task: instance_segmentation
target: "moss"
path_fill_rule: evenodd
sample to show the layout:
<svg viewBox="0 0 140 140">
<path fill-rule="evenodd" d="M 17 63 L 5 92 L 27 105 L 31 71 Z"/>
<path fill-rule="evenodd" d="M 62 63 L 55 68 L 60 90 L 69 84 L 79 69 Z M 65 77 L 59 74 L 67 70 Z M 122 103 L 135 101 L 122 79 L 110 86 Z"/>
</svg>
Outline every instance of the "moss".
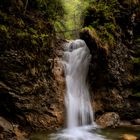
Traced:
<svg viewBox="0 0 140 140">
<path fill-rule="evenodd" d="M 30 33 L 37 34 L 37 30 L 35 30 L 35 29 L 30 27 L 28 30 Z"/>
<path fill-rule="evenodd" d="M 116 42 L 114 35 L 110 32 L 109 32 L 107 27 L 104 26 L 101 28 L 100 29 L 98 32 L 98 34 L 101 38 L 103 42 L 107 43 L 111 46 L 113 46 L 117 43 Z M 113 25 L 112 24 L 112 26 L 113 26 Z"/>
<path fill-rule="evenodd" d="M 131 59 L 131 63 L 136 64 L 140 64 L 140 57 L 138 58 L 133 58 Z"/>
<path fill-rule="evenodd" d="M 131 95 L 134 97 L 140 97 L 140 92 L 138 92 Z"/>
<path fill-rule="evenodd" d="M 98 48 L 102 48 L 107 56 L 108 52 L 109 54 L 108 50 L 109 52 L 108 48 L 108 44 L 105 42 L 103 42 L 103 39 L 101 39 L 99 34 L 96 29 L 91 26 L 87 27 L 86 27 L 82 29 L 80 35 L 81 33 L 81 35 L 85 33 L 89 35 L 87 36 L 90 36 L 91 40 L 96 44 L 97 47 L 98 45 Z"/>
<path fill-rule="evenodd" d="M 116 15 L 120 12 L 119 5 L 118 1 L 116 0 L 112 0 L 105 1 L 101 0 L 98 2 L 92 2 L 88 8 L 86 13 L 84 26 L 91 26 L 96 29 L 96 31 L 99 37 L 104 44 L 108 44 L 111 48 L 112 47 L 116 46 L 119 36 L 121 36 L 118 32 L 120 27 L 118 25 L 117 27 L 116 19 Z"/>
<path fill-rule="evenodd" d="M 21 38 L 28 37 L 29 35 L 29 33 L 25 31 L 21 31 L 17 33 L 17 36 Z"/>
<path fill-rule="evenodd" d="M 28 63 L 29 64 L 31 64 L 31 69 L 32 67 L 34 68 L 35 67 L 39 73 L 45 72 L 45 73 L 50 70 L 47 66 L 47 62 L 49 58 L 53 55 L 53 50 L 51 47 L 51 42 L 55 36 L 52 36 L 53 29 L 53 25 L 47 21 L 43 19 L 42 15 L 39 16 L 39 13 L 36 17 L 36 13 L 28 13 L 28 15 L 24 15 L 24 16 L 8 14 L 7 13 L 0 10 L 0 17 L 1 21 L 0 28 L 0 39 L 1 51 L 5 51 L 6 49 L 10 49 L 18 51 L 18 55 L 22 55 L 22 58 L 17 58 L 20 62 L 16 65 L 16 69 L 18 69 L 18 64 L 22 67 L 18 70 L 21 71 L 25 69 L 29 69 Z M 21 60 L 22 62 L 21 66 L 20 64 Z M 13 58 L 15 62 L 15 59 Z M 15 64 L 16 63 L 12 62 L 13 63 Z M 34 71 L 34 69 L 31 70 Z M 27 73 L 30 74 L 30 72 Z"/>
<path fill-rule="evenodd" d="M 4 41 L 7 42 L 6 45 L 8 43 L 11 38 L 9 31 L 9 27 L 4 25 L 1 25 L 0 23 L 0 35 L 1 39 L 0 40 Z M 2 40 L 2 39 L 3 39 L 4 40 Z"/>
<path fill-rule="evenodd" d="M 135 42 L 138 44 L 140 44 L 140 37 L 136 39 Z"/>
<path fill-rule="evenodd" d="M 4 25 L 0 25 L 0 30 L 6 32 L 8 32 L 8 27 Z"/>
<path fill-rule="evenodd" d="M 110 22 L 111 23 L 105 23 L 104 26 L 108 31 L 113 33 L 113 31 L 114 33 L 116 29 L 116 25 Z"/>
<path fill-rule="evenodd" d="M 91 26 L 89 26 L 84 28 L 81 30 L 81 32 L 85 30 L 87 30 L 92 37 L 93 38 L 97 41 L 99 41 L 99 36 L 97 35 L 97 31 L 95 30 L 96 29 Z"/>
</svg>

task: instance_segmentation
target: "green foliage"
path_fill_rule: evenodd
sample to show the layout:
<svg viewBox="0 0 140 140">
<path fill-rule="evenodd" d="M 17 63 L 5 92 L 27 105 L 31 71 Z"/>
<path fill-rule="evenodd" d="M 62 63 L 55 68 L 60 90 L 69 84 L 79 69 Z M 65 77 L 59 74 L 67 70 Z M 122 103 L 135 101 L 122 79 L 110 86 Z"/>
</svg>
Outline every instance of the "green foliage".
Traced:
<svg viewBox="0 0 140 140">
<path fill-rule="evenodd" d="M 25 15 L 31 13 L 35 13 L 38 17 L 39 15 L 41 16 L 47 21 L 53 25 L 56 32 L 66 31 L 71 30 L 73 30 L 81 28 L 82 23 L 83 19 L 81 18 L 85 10 L 84 10 L 88 5 L 89 2 L 88 1 L 80 0 L 71 0 L 73 1 L 65 0 L 17 0 L 19 1 L 13 0 L 4 0 L 6 1 L 0 0 L 0 6 L 4 7 L 3 8 L 3 12 L 5 7 L 9 7 L 6 9 L 10 9 L 12 12 L 13 13 L 22 15 L 23 14 Z M 65 33 L 64 33 L 66 37 L 70 37 L 71 39 L 72 35 L 70 35 L 75 33 L 76 32 L 70 31 Z M 24 24 L 21 19 L 18 22 L 19 25 L 24 27 Z M 78 34 L 78 31 L 77 32 Z"/>
<path fill-rule="evenodd" d="M 16 17 L 16 19 L 13 15 L 9 15 L 4 12 L 0 11 L 0 18 L 2 22 L 1 21 L 0 28 L 0 39 L 1 49 L 0 47 L 1 53 L 5 54 L 3 52 L 3 51 L 11 49 L 12 50 L 16 50 L 16 51 L 18 55 L 17 56 L 21 55 L 20 59 L 16 59 L 19 60 L 18 64 L 11 62 L 10 69 L 10 70 L 14 70 L 23 71 L 24 67 L 26 69 L 31 69 L 25 72 L 28 74 L 34 73 L 31 75 L 36 75 L 36 73 L 42 73 L 50 71 L 48 59 L 53 55 L 53 49 L 51 46 L 51 42 L 53 39 L 53 37 L 49 30 L 50 25 L 39 17 L 35 17 L 35 22 L 30 23 L 32 20 L 32 16 L 30 17 L 29 15 L 28 20 L 27 20 L 21 17 Z M 5 75 L 8 77 L 12 76 L 12 77 L 16 78 L 16 74 L 15 76 L 14 73 L 9 73 Z M 22 61 L 22 64 L 20 64 L 20 61 Z"/>
<path fill-rule="evenodd" d="M 111 26 L 114 26 L 112 25 L 114 24 L 110 25 L 110 27 L 102 26 L 104 27 L 100 28 L 99 32 L 98 30 L 98 34 L 101 38 L 102 36 L 102 41 L 105 42 L 106 42 L 111 46 L 113 46 L 115 43 L 115 39 L 111 31 L 109 30 L 112 30 Z"/>
<path fill-rule="evenodd" d="M 134 62 L 136 64 L 140 64 L 140 57 L 136 58 L 132 58 L 131 61 L 134 65 Z"/>
<path fill-rule="evenodd" d="M 51 30 L 58 32 L 59 32 L 66 29 L 65 27 L 64 20 L 64 16 L 65 12 L 64 3 L 62 0 L 50 0 L 52 1 L 46 0 L 28 0 L 27 10 L 31 10 L 33 9 L 40 12 L 44 19 L 46 20 L 53 25 L 53 30 L 51 27 Z"/>
<path fill-rule="evenodd" d="M 86 2 L 79 0 L 74 0 L 68 1 L 70 0 L 65 0 L 64 3 L 65 9 L 67 9 L 66 16 L 65 15 L 66 22 L 65 24 L 67 25 L 69 29 L 73 29 L 81 27 L 81 16 L 83 12 L 88 5 L 88 2 Z"/>
<path fill-rule="evenodd" d="M 30 9 L 35 9 L 41 11 L 43 15 L 48 19 L 46 20 L 51 20 L 51 21 L 53 20 L 54 21 L 58 19 L 63 17 L 65 11 L 64 10 L 63 4 L 62 0 L 52 0 L 54 1 L 50 0 L 52 1 L 46 0 L 29 0 L 28 3 L 28 4 L 27 8 Z"/>
<path fill-rule="evenodd" d="M 0 17 L 3 24 L 0 24 L 0 41 L 3 45 L 3 47 L 6 46 L 12 46 L 15 44 L 16 47 L 20 48 L 24 47 L 23 48 L 27 47 L 28 49 L 32 48 L 36 49 L 35 50 L 39 48 L 40 49 L 44 48 L 47 46 L 49 35 L 48 27 L 44 25 L 45 26 L 41 25 L 45 22 L 40 18 L 35 24 L 31 26 L 28 22 L 21 18 L 16 18 L 11 15 L 9 15 L 4 12 L 0 11 Z M 31 20 L 30 18 L 29 23 Z"/>
<path fill-rule="evenodd" d="M 10 36 L 8 30 L 9 32 L 9 30 L 8 26 L 2 25 L 0 23 L 0 34 L 1 34 L 6 37 L 8 43 L 8 39 L 10 39 Z M 3 37 L 2 36 L 2 38 L 3 38 Z"/>
<path fill-rule="evenodd" d="M 83 15 L 87 6 L 88 6 L 89 2 L 90 1 L 80 0 L 65 0 L 63 1 L 64 3 L 64 8 L 66 9 L 66 13 L 64 17 L 63 25 L 65 26 L 64 30 L 70 30 L 68 31 L 70 32 L 66 32 L 65 35 L 68 39 L 70 39 L 74 37 L 74 35 L 78 34 L 78 33 L 77 29 L 78 31 L 81 27 L 82 29 L 83 19 Z M 71 30 L 76 30 L 74 31 L 70 31 Z"/>
<path fill-rule="evenodd" d="M 108 43 L 110 46 L 114 46 L 117 42 L 116 41 L 118 36 L 117 32 L 119 29 L 118 25 L 117 27 L 116 18 L 117 14 L 120 12 L 119 5 L 118 1 L 116 0 L 110 0 L 104 1 L 106 0 L 102 0 L 98 1 L 92 1 L 87 9 L 87 11 L 85 15 L 85 21 L 84 26 L 91 26 L 96 29 L 97 33 L 104 43 Z"/>
<path fill-rule="evenodd" d="M 132 96 L 136 97 L 140 97 L 140 92 L 138 92 L 132 95 Z"/>
<path fill-rule="evenodd" d="M 0 25 L 0 30 L 6 32 L 8 31 L 8 27 L 7 27 L 4 25 Z"/>
<path fill-rule="evenodd" d="M 63 2 L 62 0 L 17 0 L 0 0 L 0 7 L 2 11 L 8 12 L 10 9 L 10 13 L 16 14 L 17 16 L 17 12 L 20 15 L 26 15 L 26 13 L 31 14 L 36 14 L 36 16 L 39 16 L 45 18 L 43 19 L 49 22 L 53 25 L 56 23 L 54 22 L 59 22 L 61 18 L 62 21 L 65 12 Z M 24 24 L 22 20 L 16 21 L 22 26 L 24 26 Z M 1 15 L 3 16 L 5 16 L 5 20 L 6 18 L 6 16 L 5 15 Z M 0 16 L 1 14 L 0 12 Z"/>
<path fill-rule="evenodd" d="M 138 44 L 140 44 L 140 37 L 136 39 L 135 42 Z"/>
</svg>

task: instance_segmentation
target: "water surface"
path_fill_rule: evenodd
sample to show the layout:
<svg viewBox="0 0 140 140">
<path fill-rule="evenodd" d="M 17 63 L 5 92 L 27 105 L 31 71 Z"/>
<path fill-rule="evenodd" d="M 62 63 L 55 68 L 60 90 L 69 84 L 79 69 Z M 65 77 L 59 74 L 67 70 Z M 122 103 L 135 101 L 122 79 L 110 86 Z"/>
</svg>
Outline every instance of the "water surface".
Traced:
<svg viewBox="0 0 140 140">
<path fill-rule="evenodd" d="M 140 127 L 121 127 L 119 128 L 113 128 L 115 129 L 111 128 L 105 129 L 100 129 L 92 130 L 93 133 L 95 133 L 105 136 L 107 140 L 122 140 L 122 135 L 125 134 L 130 134 L 134 135 L 138 137 L 140 137 Z M 40 132 L 38 133 L 34 133 L 30 136 L 29 140 L 49 140 L 49 135 L 53 132 Z M 54 131 L 53 133 L 55 133 Z"/>
</svg>

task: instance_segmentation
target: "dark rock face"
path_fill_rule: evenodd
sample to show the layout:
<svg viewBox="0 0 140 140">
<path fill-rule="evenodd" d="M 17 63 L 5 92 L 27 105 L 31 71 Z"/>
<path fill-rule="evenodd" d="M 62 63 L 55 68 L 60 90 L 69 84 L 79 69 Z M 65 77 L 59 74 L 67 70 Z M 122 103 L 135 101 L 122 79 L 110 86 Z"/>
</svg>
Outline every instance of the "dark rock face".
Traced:
<svg viewBox="0 0 140 140">
<path fill-rule="evenodd" d="M 57 40 L 50 30 L 52 29 L 52 25 L 46 21 L 37 13 L 29 13 L 26 15 L 17 15 L 13 13 L 9 14 L 2 10 L 0 10 L 0 65 L 1 69 L 0 70 L 0 116 L 1 116 L 7 119 L 11 122 L 31 129 L 52 129 L 60 127 L 63 123 L 63 110 L 64 106 L 63 102 L 64 92 L 64 82 L 63 75 L 62 66 L 59 62 L 62 55 L 58 53 L 62 50 L 63 41 Z"/>
<path fill-rule="evenodd" d="M 124 3 L 124 1 L 120 1 L 123 3 L 119 3 L 115 0 L 114 3 L 116 2 L 116 9 L 120 10 L 122 13 L 121 15 L 113 13 L 113 9 L 112 10 L 113 16 L 110 12 L 103 8 L 99 9 L 105 1 L 100 0 L 98 3 L 94 2 L 94 4 L 88 9 L 88 13 L 89 12 L 85 18 L 85 26 L 91 26 L 89 27 L 85 27 L 80 34 L 81 38 L 85 40 L 92 54 L 92 58 L 89 73 L 89 82 L 91 85 L 91 91 L 93 95 L 93 105 L 95 109 L 95 114 L 97 118 L 106 112 L 117 112 L 121 119 L 128 120 L 132 120 L 140 117 L 140 106 L 139 102 L 140 102 L 139 94 L 134 92 L 139 92 L 138 86 L 139 84 L 138 80 L 139 74 L 139 55 L 140 57 L 139 50 L 139 43 L 135 41 L 139 36 L 138 29 L 139 31 L 139 14 L 137 13 L 137 9 L 140 5 L 139 1 L 132 1 L 131 13 L 129 12 L 130 8 L 123 6 L 131 3 Z M 111 32 L 106 25 L 107 23 L 111 28 L 115 25 L 117 28 Z M 108 39 L 115 38 L 112 42 Z M 112 7 L 112 5 L 108 5 L 108 8 Z M 108 20 L 100 21 L 104 18 Z M 113 21 L 109 19 L 112 16 Z M 106 13 L 111 16 L 107 17 Z M 133 62 L 133 59 L 138 61 Z M 106 36 L 109 36 L 106 40 Z"/>
<path fill-rule="evenodd" d="M 9 49 L 11 50 L 6 50 L 1 54 L 0 59 L 1 60 L 0 67 L 1 67 L 0 74 L 1 72 L 0 79 L 1 79 L 0 84 L 0 115 L 16 120 L 14 121 L 19 120 L 21 124 L 26 125 L 30 125 L 34 128 L 48 128 L 50 129 L 56 127 L 58 127 L 62 124 L 63 92 L 64 87 L 61 91 L 60 86 L 61 83 L 57 83 L 55 75 L 56 72 L 55 67 L 56 67 L 53 60 L 53 62 L 43 62 L 46 63 L 39 67 L 37 67 L 35 63 L 27 63 L 28 59 L 22 52 L 26 50 Z M 51 64 L 52 66 L 52 71 L 45 71 L 39 72 L 43 66 L 43 65 L 49 69 L 51 69 Z M 42 57 L 43 60 L 45 56 L 45 53 Z"/>
</svg>

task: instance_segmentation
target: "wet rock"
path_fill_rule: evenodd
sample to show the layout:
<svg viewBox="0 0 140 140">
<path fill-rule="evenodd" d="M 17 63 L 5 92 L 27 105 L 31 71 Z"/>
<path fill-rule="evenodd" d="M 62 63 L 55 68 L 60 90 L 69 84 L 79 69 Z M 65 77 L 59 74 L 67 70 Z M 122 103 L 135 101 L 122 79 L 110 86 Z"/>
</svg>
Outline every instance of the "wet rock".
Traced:
<svg viewBox="0 0 140 140">
<path fill-rule="evenodd" d="M 135 118 L 132 122 L 133 124 L 140 125 L 140 118 L 136 119 Z"/>
<path fill-rule="evenodd" d="M 17 140 L 16 135 L 14 132 L 14 129 L 12 124 L 8 121 L 2 117 L 0 117 L 0 140 Z"/>
<path fill-rule="evenodd" d="M 113 112 L 110 112 L 106 113 L 101 116 L 96 120 L 97 124 L 98 124 L 102 127 L 104 128 L 109 127 L 113 127 L 113 128 L 119 125 L 120 119 L 119 115 L 117 113 Z"/>
<path fill-rule="evenodd" d="M 138 137 L 134 136 L 136 135 L 128 134 L 123 134 L 122 137 L 124 140 L 138 140 Z"/>
</svg>

